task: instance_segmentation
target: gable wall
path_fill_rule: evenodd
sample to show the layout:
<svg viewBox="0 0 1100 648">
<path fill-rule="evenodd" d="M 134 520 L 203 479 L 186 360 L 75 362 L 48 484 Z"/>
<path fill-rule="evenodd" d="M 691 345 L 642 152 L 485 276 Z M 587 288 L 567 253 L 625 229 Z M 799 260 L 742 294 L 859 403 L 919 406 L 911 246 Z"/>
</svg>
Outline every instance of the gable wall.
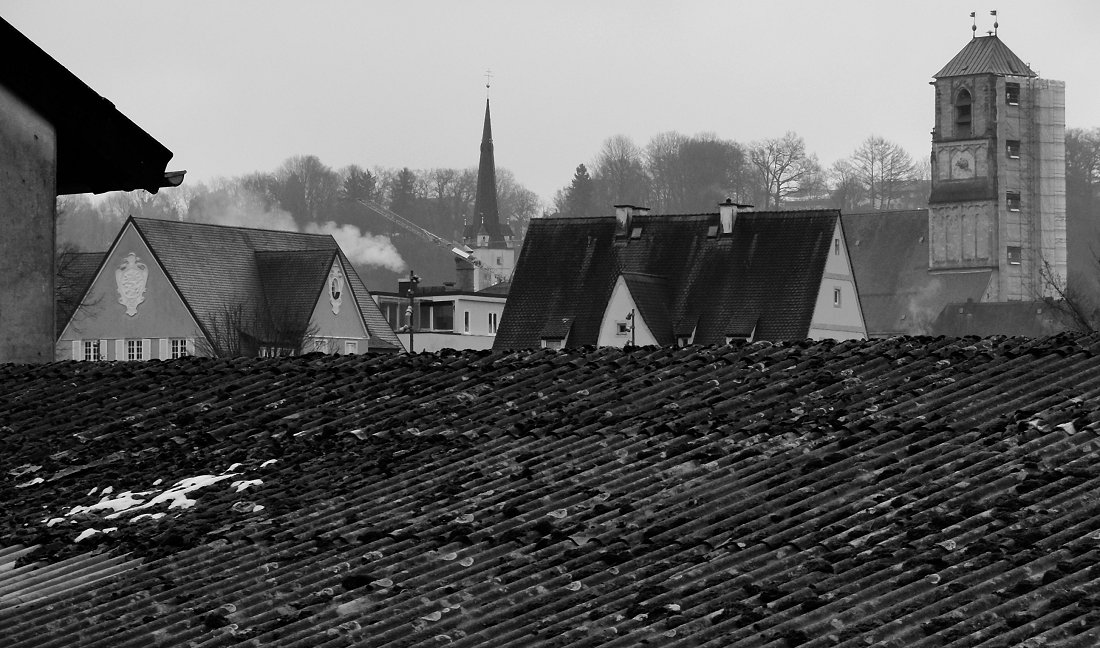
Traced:
<svg viewBox="0 0 1100 648">
<path fill-rule="evenodd" d="M 597 346 L 624 346 L 630 343 L 630 334 L 618 335 L 618 322 L 629 322 L 626 318 L 633 308 L 635 315 L 635 329 L 634 334 L 635 344 L 639 346 L 656 345 L 657 341 L 643 319 L 634 299 L 631 294 L 624 278 L 620 275 L 617 279 L 603 316 L 600 327 Z"/>
<path fill-rule="evenodd" d="M 89 287 L 81 306 L 63 331 L 57 343 L 56 354 L 58 359 L 71 359 L 72 340 L 92 339 L 107 340 L 105 347 L 106 359 L 115 359 L 113 340 L 139 339 L 195 338 L 200 336 L 197 325 L 184 303 L 132 224 L 128 224 L 116 243 L 109 252 L 104 265 Z M 136 313 L 129 316 L 127 306 L 121 303 L 116 273 L 131 252 L 135 254 L 138 262 L 145 265 L 147 272 L 143 301 L 136 305 Z M 152 343 L 147 358 L 161 357 L 161 344 Z"/>
<path fill-rule="evenodd" d="M 840 219 L 837 219 L 829 249 L 808 336 L 813 339 L 866 339 L 866 329 L 862 314 L 846 242 L 844 238 Z M 835 289 L 840 291 L 840 306 L 835 304 Z"/>
<path fill-rule="evenodd" d="M 355 300 L 344 273 L 339 307 L 334 309 L 330 288 L 333 273 L 331 269 L 315 305 L 310 321 L 313 332 L 313 337 L 332 341 L 338 343 L 333 350 L 344 354 L 343 340 L 359 340 L 358 352 L 366 352 L 366 341 L 369 337 L 366 331 L 361 315 L 357 310 Z M 337 256 L 332 269 L 339 267 L 342 274 L 344 271 Z"/>
</svg>

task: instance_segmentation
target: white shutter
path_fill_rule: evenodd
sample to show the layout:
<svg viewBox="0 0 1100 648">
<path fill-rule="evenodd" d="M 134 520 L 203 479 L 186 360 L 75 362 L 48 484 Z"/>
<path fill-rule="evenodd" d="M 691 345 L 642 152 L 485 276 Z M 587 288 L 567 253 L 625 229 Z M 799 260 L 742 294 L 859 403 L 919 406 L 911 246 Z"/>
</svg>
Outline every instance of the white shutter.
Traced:
<svg viewBox="0 0 1100 648">
<path fill-rule="evenodd" d="M 187 338 L 186 344 L 187 354 L 192 357 L 195 353 L 195 340 L 192 338 Z"/>
<path fill-rule="evenodd" d="M 169 339 L 163 338 L 159 340 L 159 351 L 158 358 L 164 360 L 169 358 Z"/>
<path fill-rule="evenodd" d="M 86 359 L 83 354 L 83 340 L 72 340 L 72 351 L 71 360 L 84 360 Z"/>
<path fill-rule="evenodd" d="M 142 339 L 141 342 L 141 350 L 142 348 L 141 357 L 142 360 L 149 360 L 151 357 L 151 339 Z"/>
<path fill-rule="evenodd" d="M 125 345 L 126 343 L 124 339 L 116 339 L 115 342 L 115 351 L 114 360 L 126 360 L 126 349 Z"/>
<path fill-rule="evenodd" d="M 97 340 L 96 344 L 98 355 L 98 360 L 106 360 L 107 346 L 107 340 Z"/>
</svg>

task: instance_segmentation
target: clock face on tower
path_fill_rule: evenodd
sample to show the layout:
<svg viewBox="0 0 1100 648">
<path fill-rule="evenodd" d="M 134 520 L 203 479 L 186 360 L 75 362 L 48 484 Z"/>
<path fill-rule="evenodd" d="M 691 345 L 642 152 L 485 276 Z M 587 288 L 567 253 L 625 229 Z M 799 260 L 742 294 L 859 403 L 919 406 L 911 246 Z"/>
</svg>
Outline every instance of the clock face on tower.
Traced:
<svg viewBox="0 0 1100 648">
<path fill-rule="evenodd" d="M 951 156 L 951 178 L 956 179 L 968 179 L 974 177 L 976 171 L 974 153 L 965 150 L 956 152 Z"/>
</svg>

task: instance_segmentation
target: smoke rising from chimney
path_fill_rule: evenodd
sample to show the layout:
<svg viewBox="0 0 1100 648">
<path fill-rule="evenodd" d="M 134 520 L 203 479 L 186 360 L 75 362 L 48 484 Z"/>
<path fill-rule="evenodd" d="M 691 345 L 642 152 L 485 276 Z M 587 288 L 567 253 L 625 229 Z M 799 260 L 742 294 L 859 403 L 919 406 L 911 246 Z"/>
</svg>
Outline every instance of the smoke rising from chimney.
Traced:
<svg viewBox="0 0 1100 648">
<path fill-rule="evenodd" d="M 337 242 L 348 258 L 355 264 L 379 266 L 400 273 L 406 270 L 407 266 L 388 236 L 364 233 L 356 226 L 348 224 L 342 226 L 330 221 L 320 225 L 311 223 L 305 228 L 305 232 L 331 235 Z"/>
</svg>

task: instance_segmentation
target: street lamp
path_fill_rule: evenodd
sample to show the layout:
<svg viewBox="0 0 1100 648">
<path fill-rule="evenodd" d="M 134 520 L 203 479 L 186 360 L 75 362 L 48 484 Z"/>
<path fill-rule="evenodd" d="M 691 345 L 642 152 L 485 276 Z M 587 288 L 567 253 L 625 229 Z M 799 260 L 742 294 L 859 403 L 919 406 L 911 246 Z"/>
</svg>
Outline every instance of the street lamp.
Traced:
<svg viewBox="0 0 1100 648">
<path fill-rule="evenodd" d="M 635 346 L 635 309 L 631 309 L 630 313 L 625 318 L 629 321 L 630 329 L 630 346 L 633 347 Z"/>
<path fill-rule="evenodd" d="M 408 300 L 409 302 L 406 310 L 408 330 L 410 335 L 409 342 L 409 353 L 414 353 L 414 322 L 413 318 L 414 312 L 414 299 L 416 288 L 421 279 L 410 270 L 409 279 L 409 285 L 407 291 Z"/>
</svg>

